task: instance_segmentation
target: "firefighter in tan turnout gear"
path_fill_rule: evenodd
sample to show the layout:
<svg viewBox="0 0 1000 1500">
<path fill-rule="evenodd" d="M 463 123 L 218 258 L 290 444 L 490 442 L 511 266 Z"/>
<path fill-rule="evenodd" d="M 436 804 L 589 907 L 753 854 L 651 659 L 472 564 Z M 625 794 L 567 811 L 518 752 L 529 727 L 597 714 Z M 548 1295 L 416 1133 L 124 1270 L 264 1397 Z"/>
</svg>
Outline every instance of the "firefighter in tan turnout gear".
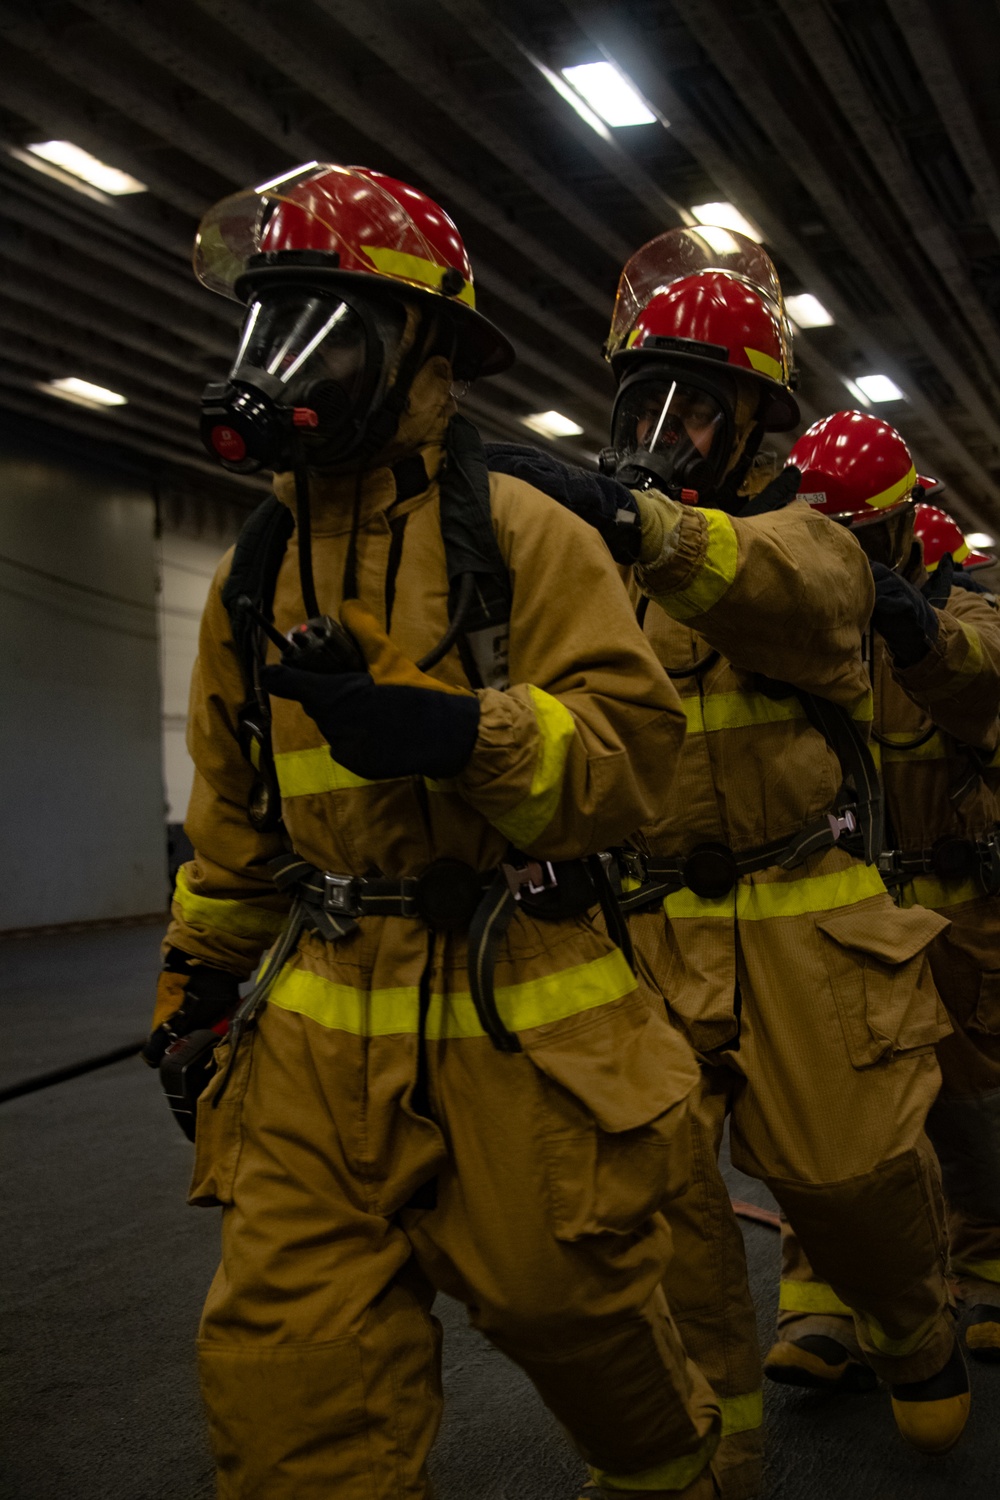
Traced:
<svg viewBox="0 0 1000 1500">
<path fill-rule="evenodd" d="M 634 573 L 646 635 L 679 689 L 689 728 L 671 798 L 645 826 L 638 852 L 629 857 L 632 940 L 703 1067 L 697 1118 L 715 1156 L 728 1114 L 734 1165 L 768 1184 L 822 1273 L 854 1315 L 858 1340 L 872 1366 L 891 1386 L 902 1435 L 929 1451 L 958 1440 L 968 1407 L 966 1374 L 948 1316 L 942 1205 L 937 1164 L 923 1129 L 941 1079 L 932 1047 L 950 1030 L 932 981 L 926 950 L 947 923 L 921 907 L 896 908 L 877 870 L 879 808 L 874 766 L 865 749 L 873 702 L 861 647 L 875 596 L 869 563 L 850 532 L 798 501 L 791 470 L 750 500 L 748 477 L 763 431 L 793 428 L 799 416 L 790 388 L 787 327 L 774 268 L 764 251 L 736 233 L 711 228 L 667 232 L 635 254 L 622 272 L 607 351 L 618 379 L 611 448 L 603 462 L 631 492 L 641 515 L 641 553 Z M 760 1481 L 761 1369 L 740 1231 L 708 1167 L 668 1210 L 676 1249 L 665 1285 L 686 1346 L 721 1397 L 724 1438 L 717 1458 L 725 1495 L 753 1495 Z"/>
<path fill-rule="evenodd" d="M 580 1449 L 602 1494 L 708 1498 L 721 1416 L 713 1392 L 684 1354 L 662 1290 L 670 1237 L 658 1208 L 687 1178 L 687 1102 L 698 1077 L 691 1051 L 594 918 L 604 866 L 590 858 L 663 808 L 685 729 L 677 696 L 640 632 L 599 537 L 524 483 L 488 476 L 474 430 L 454 416 L 451 383 L 505 367 L 510 346 L 474 309 L 471 272 L 455 227 L 423 194 L 370 171 L 316 165 L 223 203 L 202 222 L 195 265 L 203 282 L 249 303 L 243 338 L 229 381 L 204 395 L 205 440 L 231 467 L 275 467 L 277 489 L 221 565 L 206 608 L 191 700 L 190 741 L 197 774 L 186 827 L 197 854 L 179 873 L 151 1054 L 168 1042 L 175 1076 L 194 1027 L 221 1026 L 264 950 L 277 941 L 264 977 L 239 1006 L 198 1109 L 192 1202 L 222 1205 L 222 1260 L 204 1310 L 198 1354 L 222 1496 L 251 1500 L 429 1497 L 426 1460 L 441 1413 L 440 1330 L 430 1311 L 435 1289 L 463 1300 L 475 1325 L 524 1369 Z"/>
<path fill-rule="evenodd" d="M 815 425 L 796 444 L 791 455 L 810 503 L 850 524 L 872 562 L 877 594 L 874 623 L 875 736 L 886 800 L 886 848 L 881 861 L 884 876 L 904 909 L 927 907 L 951 921 L 928 950 L 934 977 L 955 1031 L 936 1046 L 944 1084 L 928 1120 L 928 1132 L 941 1162 L 949 1214 L 951 1268 L 965 1313 L 965 1343 L 979 1358 L 1000 1359 L 1000 977 L 1000 616 L 991 597 L 977 589 L 959 565 L 983 566 L 993 559 L 972 556 L 957 525 L 938 508 L 913 502 L 924 493 L 905 442 L 893 428 L 868 413 L 840 412 Z M 771 1377 L 805 1386 L 869 1389 L 875 1381 L 854 1343 L 847 1310 L 833 1291 L 814 1274 L 796 1238 L 785 1225 L 778 1342 L 767 1359 Z M 809 1356 L 809 1345 L 818 1338 L 842 1353 L 825 1364 Z"/>
</svg>

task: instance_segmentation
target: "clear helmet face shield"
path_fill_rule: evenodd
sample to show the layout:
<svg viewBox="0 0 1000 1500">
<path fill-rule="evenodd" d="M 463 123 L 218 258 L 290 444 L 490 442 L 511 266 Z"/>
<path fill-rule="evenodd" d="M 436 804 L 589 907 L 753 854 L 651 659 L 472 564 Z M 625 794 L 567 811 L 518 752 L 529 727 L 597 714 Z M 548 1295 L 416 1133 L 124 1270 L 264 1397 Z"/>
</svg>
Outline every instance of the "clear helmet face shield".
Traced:
<svg viewBox="0 0 1000 1500">
<path fill-rule="evenodd" d="M 710 385 L 680 374 L 676 377 L 648 370 L 627 377 L 619 391 L 613 414 L 612 443 L 619 478 L 637 488 L 653 485 L 678 498 L 693 502 L 708 497 L 721 478 L 732 448 L 734 427 L 732 403 Z"/>
<path fill-rule="evenodd" d="M 251 294 L 238 352 L 225 383 L 208 387 L 203 398 L 202 434 L 207 446 L 226 466 L 243 472 L 263 467 L 281 470 L 291 465 L 291 444 L 298 437 L 308 466 L 321 468 L 349 457 L 359 443 L 371 415 L 384 398 L 390 374 L 397 365 L 406 325 L 405 309 L 391 299 L 345 298 L 334 289 L 323 290 L 295 281 L 265 283 Z"/>
</svg>

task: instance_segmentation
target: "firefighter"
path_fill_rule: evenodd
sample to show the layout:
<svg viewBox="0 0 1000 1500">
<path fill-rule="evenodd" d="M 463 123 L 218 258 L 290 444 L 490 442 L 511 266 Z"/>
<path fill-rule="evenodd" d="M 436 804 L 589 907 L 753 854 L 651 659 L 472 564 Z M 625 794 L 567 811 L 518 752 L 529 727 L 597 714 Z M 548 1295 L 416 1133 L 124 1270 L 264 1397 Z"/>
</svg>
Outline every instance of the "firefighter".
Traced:
<svg viewBox="0 0 1000 1500">
<path fill-rule="evenodd" d="M 839 412 L 812 427 L 794 446 L 790 459 L 802 472 L 802 488 L 812 506 L 850 526 L 870 559 L 876 580 L 873 647 L 874 731 L 886 801 L 886 846 L 879 867 L 903 910 L 932 909 L 950 922 L 928 949 L 932 972 L 954 1030 L 936 1044 L 943 1083 L 926 1125 L 943 1170 L 954 1284 L 964 1312 L 966 1346 L 979 1359 L 1000 1361 L 1000 775 L 1000 617 L 991 596 L 975 587 L 964 570 L 993 564 L 992 556 L 972 553 L 956 523 L 939 508 L 915 501 L 942 488 L 933 480 L 918 479 L 908 448 L 895 429 L 867 412 Z M 831 1288 L 816 1278 L 794 1234 L 784 1226 L 778 1341 L 765 1364 L 770 1377 L 816 1388 L 871 1389 L 875 1380 L 855 1343 L 846 1309 Z M 808 1344 L 817 1336 L 843 1352 L 824 1367 L 808 1356 Z"/>
<path fill-rule="evenodd" d="M 623 268 L 606 351 L 619 384 L 604 468 L 621 482 L 618 510 L 638 509 L 641 547 L 634 573 L 646 635 L 680 691 L 689 729 L 670 805 L 644 827 L 640 850 L 627 858 L 635 949 L 702 1064 L 696 1139 L 710 1138 L 716 1154 L 729 1116 L 733 1164 L 769 1185 L 822 1274 L 853 1313 L 858 1341 L 871 1365 L 890 1384 L 898 1429 L 915 1447 L 937 1453 L 959 1439 L 969 1406 L 967 1374 L 948 1314 L 943 1213 L 937 1164 L 923 1127 L 941 1080 L 932 1047 L 950 1028 L 931 978 L 927 950 L 947 922 L 922 907 L 896 908 L 874 863 L 881 846 L 877 777 L 866 745 L 873 700 L 861 649 L 875 594 L 869 564 L 852 534 L 795 496 L 797 473 L 788 470 L 755 496 L 754 463 L 763 434 L 793 429 L 799 414 L 791 389 L 789 334 L 775 269 L 763 249 L 730 230 L 710 227 L 667 232 L 638 251 Z M 676 1249 L 666 1286 L 687 1346 L 721 1398 L 724 1436 L 718 1460 L 726 1494 L 753 1494 L 760 1478 L 761 1369 L 739 1229 L 707 1169 L 669 1210 Z M 580 512 L 607 527 L 611 507 L 583 475 Z M 620 558 L 627 558 L 630 528 L 622 527 Z M 578 483 L 563 483 L 571 505 Z"/>
<path fill-rule="evenodd" d="M 524 1369 L 586 1458 L 599 1494 L 710 1498 L 719 1404 L 682 1348 L 661 1288 L 670 1240 L 659 1206 L 687 1177 L 687 1102 L 698 1076 L 690 1051 L 594 917 L 604 871 L 595 853 L 649 819 L 667 799 L 685 727 L 677 696 L 642 636 L 599 537 L 521 482 L 489 478 L 476 432 L 455 413 L 451 384 L 504 369 L 513 356 L 507 341 L 475 310 L 472 272 L 456 226 L 422 192 L 367 169 L 314 164 L 219 204 L 201 223 L 194 262 L 201 282 L 247 304 L 242 339 L 229 379 L 205 391 L 202 427 L 208 447 L 232 469 L 274 468 L 275 489 L 220 565 L 205 611 L 191 697 L 189 744 L 197 772 L 186 825 L 196 856 L 178 874 L 149 1058 L 174 1071 L 191 1037 L 232 1021 L 198 1108 L 192 1202 L 222 1205 L 222 1258 L 201 1319 L 198 1360 L 221 1490 L 226 1500 L 430 1496 L 425 1463 L 441 1414 L 440 1329 L 430 1310 L 437 1289 L 464 1301 L 474 1325 Z M 237 989 L 274 943 L 263 977 L 240 1002 Z"/>
</svg>

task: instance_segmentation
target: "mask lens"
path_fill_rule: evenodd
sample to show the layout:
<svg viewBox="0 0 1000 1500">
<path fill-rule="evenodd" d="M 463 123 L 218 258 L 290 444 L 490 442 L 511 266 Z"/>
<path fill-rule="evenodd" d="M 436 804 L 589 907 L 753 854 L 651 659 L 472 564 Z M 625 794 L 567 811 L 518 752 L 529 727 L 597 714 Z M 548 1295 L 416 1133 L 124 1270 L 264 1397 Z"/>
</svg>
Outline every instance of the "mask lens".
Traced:
<svg viewBox="0 0 1000 1500">
<path fill-rule="evenodd" d="M 346 303 L 330 296 L 308 295 L 289 289 L 251 303 L 238 354 L 230 378 L 237 379 L 246 371 L 265 374 L 285 388 L 281 404 L 295 405 L 315 381 L 334 381 L 350 402 L 356 398 L 365 379 L 368 355 L 366 332 L 360 315 Z"/>
<path fill-rule="evenodd" d="M 656 472 L 662 476 L 699 487 L 705 482 L 714 448 L 724 431 L 724 409 L 720 398 L 687 382 L 657 377 L 638 381 L 621 393 L 616 409 L 613 444 L 620 456 L 650 454 L 657 456 Z"/>
</svg>

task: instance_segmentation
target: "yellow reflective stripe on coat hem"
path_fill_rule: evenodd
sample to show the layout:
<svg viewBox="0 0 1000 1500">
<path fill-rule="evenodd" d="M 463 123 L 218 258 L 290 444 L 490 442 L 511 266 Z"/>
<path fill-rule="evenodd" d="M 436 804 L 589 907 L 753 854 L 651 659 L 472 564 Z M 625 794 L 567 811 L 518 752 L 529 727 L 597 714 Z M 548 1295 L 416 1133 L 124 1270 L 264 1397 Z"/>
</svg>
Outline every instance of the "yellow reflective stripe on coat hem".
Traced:
<svg viewBox="0 0 1000 1500">
<path fill-rule="evenodd" d="M 718 1396 L 722 1417 L 722 1438 L 741 1432 L 753 1430 L 760 1427 L 763 1421 L 763 1392 L 761 1388 L 751 1392 L 737 1396 Z"/>
<path fill-rule="evenodd" d="M 327 979 L 308 970 L 287 966 L 276 980 L 267 1003 L 305 1016 L 323 1027 L 365 1037 L 417 1034 L 419 1018 L 419 994 L 417 986 L 366 990 Z M 620 950 L 614 949 L 600 958 L 538 978 L 495 988 L 496 1002 L 505 1025 L 515 1032 L 567 1018 L 622 998 L 635 990 L 635 979 Z M 425 1035 L 432 1040 L 484 1037 L 469 991 L 431 995 Z"/>
<path fill-rule="evenodd" d="M 614 1490 L 639 1493 L 686 1489 L 703 1471 L 709 1463 L 718 1446 L 718 1437 L 714 1434 L 702 1441 L 696 1451 L 648 1469 L 625 1475 L 618 1475 L 590 1467 L 590 1474 L 596 1485 Z"/>
<path fill-rule="evenodd" d="M 798 1281 L 781 1279 L 779 1291 L 779 1311 L 810 1313 L 821 1313 L 852 1316 L 852 1310 L 842 1301 L 828 1284 L 820 1281 Z"/>
<path fill-rule="evenodd" d="M 206 897 L 191 891 L 183 865 L 178 871 L 174 894 L 174 901 L 184 921 L 192 926 L 205 927 L 234 936 L 269 941 L 275 939 L 285 925 L 285 914 L 259 908 L 251 903 L 228 899 Z"/>
<path fill-rule="evenodd" d="M 727 921 L 760 921 L 835 910 L 887 892 L 884 884 L 875 867 L 857 864 L 823 875 L 807 876 L 797 880 L 752 883 L 752 877 L 743 877 L 733 891 L 718 899 L 703 898 L 686 888 L 665 897 L 663 904 L 666 915 L 672 919 L 719 919 Z"/>
<path fill-rule="evenodd" d="M 273 757 L 281 796 L 286 798 L 346 790 L 371 785 L 385 784 L 359 776 L 334 760 L 327 745 L 309 749 L 278 753 Z"/>
<path fill-rule="evenodd" d="M 681 621 L 706 613 L 726 594 L 735 580 L 738 562 L 738 543 L 736 533 L 729 518 L 724 512 L 706 509 L 699 511 L 705 518 L 708 536 L 705 555 L 688 583 L 683 588 L 655 594 L 655 601 L 674 619 Z"/>
<path fill-rule="evenodd" d="M 562 795 L 565 769 L 569 751 L 576 734 L 576 724 L 570 711 L 556 698 L 532 685 L 527 685 L 538 733 L 538 743 L 530 790 L 527 796 L 510 811 L 491 819 L 495 827 L 517 846 L 525 849 L 542 834 L 555 815 Z"/>
</svg>

